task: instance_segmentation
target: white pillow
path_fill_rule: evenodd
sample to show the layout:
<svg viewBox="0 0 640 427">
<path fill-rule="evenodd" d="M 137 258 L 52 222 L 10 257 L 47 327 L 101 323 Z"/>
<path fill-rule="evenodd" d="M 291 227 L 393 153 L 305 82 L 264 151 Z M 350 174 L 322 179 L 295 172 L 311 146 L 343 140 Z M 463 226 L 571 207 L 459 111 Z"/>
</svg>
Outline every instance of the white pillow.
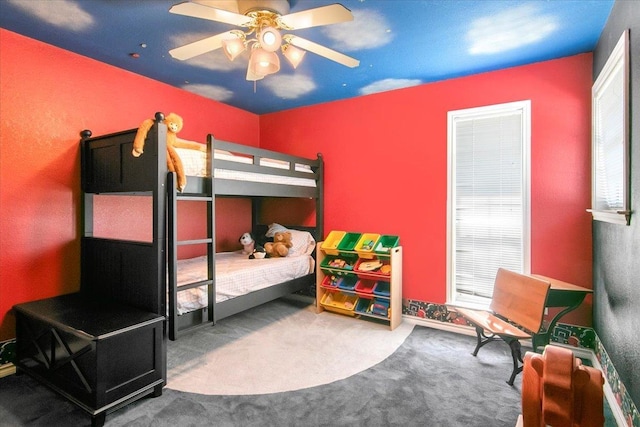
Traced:
<svg viewBox="0 0 640 427">
<path fill-rule="evenodd" d="M 270 224 L 268 229 L 264 236 L 268 237 L 273 238 L 276 232 L 280 232 L 289 231 L 287 228 L 281 225 L 276 223 L 271 223 L 273 224 Z"/>
<path fill-rule="evenodd" d="M 293 246 L 294 247 L 290 248 L 289 256 L 310 255 L 315 248 L 316 243 L 314 238 L 310 233 L 306 231 L 294 230 L 289 230 L 292 235 L 292 242 Z"/>
</svg>

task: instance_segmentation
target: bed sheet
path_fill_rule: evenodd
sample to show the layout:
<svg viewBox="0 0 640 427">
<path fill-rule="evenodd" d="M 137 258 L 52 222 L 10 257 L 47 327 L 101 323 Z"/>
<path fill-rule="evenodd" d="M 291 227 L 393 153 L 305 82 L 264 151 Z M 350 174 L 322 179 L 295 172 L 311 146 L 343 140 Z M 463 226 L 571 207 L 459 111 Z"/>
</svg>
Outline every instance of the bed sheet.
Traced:
<svg viewBox="0 0 640 427">
<path fill-rule="evenodd" d="M 215 168 L 214 175 L 216 178 L 268 183 L 312 187 L 316 187 L 315 179 L 309 178 L 289 177 L 264 173 L 257 173 Z M 208 176 L 207 165 L 206 152 L 181 148 L 176 149 L 182 161 L 186 176 Z M 241 156 L 222 150 L 214 150 L 214 158 L 238 163 L 251 164 L 254 160 L 249 157 Z M 264 158 L 260 160 L 260 165 L 277 169 L 289 169 L 289 163 L 284 161 Z M 295 163 L 295 170 L 299 172 L 313 173 L 308 165 Z"/>
<path fill-rule="evenodd" d="M 216 254 L 216 302 L 220 302 L 290 280 L 312 273 L 314 269 L 314 260 L 311 256 L 305 255 L 279 258 L 251 259 L 240 251 L 226 252 Z M 207 256 L 178 260 L 178 286 L 200 280 L 206 280 L 207 274 Z M 178 292 L 178 313 L 181 314 L 207 306 L 207 293 L 206 286 Z"/>
</svg>

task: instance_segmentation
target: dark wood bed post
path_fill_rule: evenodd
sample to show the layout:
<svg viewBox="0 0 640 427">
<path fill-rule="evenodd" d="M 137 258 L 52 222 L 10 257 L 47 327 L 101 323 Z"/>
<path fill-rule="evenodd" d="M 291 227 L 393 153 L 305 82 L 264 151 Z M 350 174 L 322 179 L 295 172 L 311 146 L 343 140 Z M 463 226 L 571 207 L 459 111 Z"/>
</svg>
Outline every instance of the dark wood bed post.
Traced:
<svg viewBox="0 0 640 427">
<path fill-rule="evenodd" d="M 317 158 L 319 162 L 318 171 L 318 181 L 317 179 L 318 193 L 316 199 L 316 241 L 320 241 L 324 239 L 324 162 L 322 153 L 317 153 Z"/>
</svg>

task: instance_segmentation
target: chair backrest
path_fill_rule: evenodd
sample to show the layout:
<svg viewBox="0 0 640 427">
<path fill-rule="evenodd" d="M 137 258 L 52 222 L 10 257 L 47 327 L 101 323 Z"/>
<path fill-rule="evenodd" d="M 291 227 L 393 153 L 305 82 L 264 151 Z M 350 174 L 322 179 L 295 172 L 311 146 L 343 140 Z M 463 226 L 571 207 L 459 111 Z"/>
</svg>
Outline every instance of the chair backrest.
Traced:
<svg viewBox="0 0 640 427">
<path fill-rule="evenodd" d="M 492 311 L 514 322 L 535 334 L 539 332 L 541 328 L 544 314 L 544 310 L 550 283 L 546 281 L 500 268 L 497 273 L 490 307 Z"/>
</svg>

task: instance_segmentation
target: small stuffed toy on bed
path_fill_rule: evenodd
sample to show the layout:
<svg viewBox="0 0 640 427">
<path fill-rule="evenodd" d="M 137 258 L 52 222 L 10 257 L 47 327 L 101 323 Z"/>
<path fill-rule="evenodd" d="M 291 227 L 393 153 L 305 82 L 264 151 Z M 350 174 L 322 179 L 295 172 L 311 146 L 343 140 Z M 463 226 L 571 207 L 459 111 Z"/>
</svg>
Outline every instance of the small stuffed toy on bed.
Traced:
<svg viewBox="0 0 640 427">
<path fill-rule="evenodd" d="M 261 259 L 268 258 L 268 257 L 264 248 L 264 247 L 257 245 L 253 252 L 248 258 L 251 259 Z"/>
<path fill-rule="evenodd" d="M 255 247 L 255 240 L 251 234 L 252 233 L 246 232 L 240 236 L 239 241 L 243 246 L 242 254 L 249 255 L 253 254 Z"/>
</svg>

